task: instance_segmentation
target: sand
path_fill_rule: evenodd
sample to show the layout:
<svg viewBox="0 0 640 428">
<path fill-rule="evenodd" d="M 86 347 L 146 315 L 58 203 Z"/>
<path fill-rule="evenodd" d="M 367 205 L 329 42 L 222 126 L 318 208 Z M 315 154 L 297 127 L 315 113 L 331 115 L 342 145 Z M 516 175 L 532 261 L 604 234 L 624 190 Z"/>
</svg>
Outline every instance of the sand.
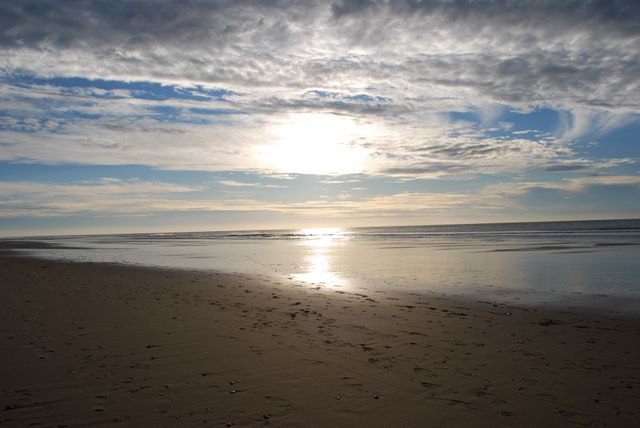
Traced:
<svg viewBox="0 0 640 428">
<path fill-rule="evenodd" d="M 369 427 L 482 426 L 640 426 L 640 321 L 636 318 L 567 310 L 528 309 L 483 302 L 462 302 L 435 295 L 356 294 L 248 275 L 167 270 L 115 265 L 45 261 L 4 255 L 0 259 L 0 423 L 1 427 L 52 426 L 190 427 L 201 426 L 364 426 Z"/>
</svg>

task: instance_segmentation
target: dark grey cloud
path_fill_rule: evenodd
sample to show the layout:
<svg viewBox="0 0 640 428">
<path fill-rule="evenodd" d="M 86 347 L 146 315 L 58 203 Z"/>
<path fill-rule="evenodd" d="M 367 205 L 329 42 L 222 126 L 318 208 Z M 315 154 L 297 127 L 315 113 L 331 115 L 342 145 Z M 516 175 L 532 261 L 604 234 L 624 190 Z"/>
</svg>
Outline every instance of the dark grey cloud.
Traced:
<svg viewBox="0 0 640 428">
<path fill-rule="evenodd" d="M 616 32 L 637 34 L 640 30 L 640 25 L 637 19 L 640 9 L 638 2 L 623 0 L 531 0 L 527 1 L 499 0 L 487 0 L 483 1 L 471 0 L 388 0 L 384 1 L 358 0 L 341 0 L 333 3 L 332 11 L 336 19 L 378 13 L 382 10 L 401 15 L 438 15 L 450 22 L 458 22 L 471 23 L 478 26 L 498 22 L 512 26 L 520 25 L 524 23 L 548 24 L 552 23 L 557 26 L 559 31 L 564 31 L 574 25 L 595 24 Z"/>
<path fill-rule="evenodd" d="M 254 44 L 289 42 L 292 35 L 301 33 L 296 25 L 317 23 L 321 17 L 325 2 L 269 1 L 197 1 L 112 0 L 94 1 L 70 0 L 62 2 L 51 0 L 27 1 L 3 2 L 0 6 L 0 25 L 4 30 L 0 38 L 0 44 L 16 46 L 37 46 L 41 43 L 51 43 L 61 46 L 96 44 L 106 46 L 116 44 L 139 46 L 161 43 L 182 45 L 216 41 L 213 46 L 236 42 L 238 36 L 247 35 Z M 335 26 L 340 26 L 340 20 L 351 19 L 352 29 L 358 32 L 360 24 L 374 22 L 379 18 L 413 20 L 436 16 L 443 24 L 471 26 L 473 30 L 498 28 L 507 32 L 514 30 L 520 37 L 533 42 L 538 31 L 558 35 L 587 27 L 591 31 L 601 31 L 626 36 L 637 36 L 640 32 L 640 3 L 624 0 L 513 1 L 509 0 L 477 1 L 467 0 L 445 1 L 387 1 L 349 0 L 334 2 L 330 7 Z M 537 33 L 529 33 L 521 30 L 534 27 Z M 424 26 L 423 30 L 438 30 Z"/>
<path fill-rule="evenodd" d="M 64 1 L 7 1 L 0 4 L 0 46 L 4 46 L 6 58 L 5 72 L 19 70 L 33 73 L 68 74 L 159 80 L 182 80 L 252 87 L 290 87 L 302 89 L 317 86 L 360 87 L 365 80 L 378 89 L 391 81 L 416 95 L 434 88 L 469 90 L 501 102 L 575 104 L 603 107 L 637 107 L 639 103 L 640 41 L 640 3 L 632 1 L 509 1 L 505 0 L 483 1 L 340 1 L 329 4 L 322 2 L 268 1 Z"/>
<path fill-rule="evenodd" d="M 312 90 L 308 90 L 293 98 L 285 99 L 273 96 L 261 99 L 252 104 L 252 110 L 265 112 L 286 110 L 291 112 L 308 111 L 331 111 L 335 113 L 366 115 L 397 115 L 409 111 L 407 108 L 393 102 L 393 99 L 387 97 L 371 95 L 366 93 L 350 93 Z"/>
<path fill-rule="evenodd" d="M 291 42 L 294 34 L 292 27 L 308 18 L 308 8 L 299 2 L 285 1 L 215 1 L 192 0 L 188 1 L 122 0 L 100 0 L 94 1 L 72 0 L 62 2 L 45 0 L 4 2 L 0 6 L 0 26 L 5 29 L 0 36 L 0 44 L 16 47 L 39 47 L 51 45 L 62 48 L 69 47 L 92 48 L 141 48 L 161 45 L 215 49 L 235 43 L 270 44 L 285 44 Z"/>
<path fill-rule="evenodd" d="M 570 162 L 572 163 L 559 164 L 555 164 L 549 165 L 544 168 L 544 171 L 553 172 L 557 172 L 576 171 L 589 169 L 593 166 L 592 163 L 584 162 Z"/>
<path fill-rule="evenodd" d="M 464 165 L 460 164 L 441 162 L 422 162 L 420 163 L 416 163 L 400 167 L 393 167 L 387 168 L 380 172 L 383 174 L 414 177 L 417 176 L 437 176 L 447 174 L 461 174 L 467 172 L 468 168 Z"/>
<path fill-rule="evenodd" d="M 99 100 L 91 107 L 79 99 L 73 110 L 82 113 L 77 120 L 57 125 L 66 135 L 65 144 L 98 138 L 106 148 L 126 133 L 156 133 L 167 140 L 173 133 L 199 150 L 211 140 L 224 147 L 223 155 L 265 139 L 256 129 L 290 113 L 310 111 L 332 112 L 365 119 L 377 118 L 385 135 L 358 144 L 388 160 L 386 172 L 393 174 L 458 173 L 471 165 L 530 161 L 541 170 L 578 171 L 590 168 L 552 161 L 562 153 L 572 157 L 571 149 L 561 150 L 561 145 L 588 133 L 605 132 L 627 122 L 640 105 L 640 1 L 528 1 L 524 0 L 358 1 L 186 1 L 54 1 L 44 0 L 0 2 L 0 106 L 16 119 L 0 125 L 15 132 L 27 129 L 34 133 L 29 156 L 45 157 L 39 145 L 55 125 L 40 119 L 43 112 L 71 109 L 70 94 L 38 93 L 52 88 L 34 88 L 27 96 L 1 86 L 13 76 L 28 75 L 47 77 L 69 76 L 132 81 L 145 81 L 231 89 L 226 105 L 249 114 L 234 119 L 237 128 L 225 130 L 219 120 L 209 126 L 157 123 L 148 106 L 135 106 L 133 96 L 126 95 L 122 102 Z M 477 127 L 458 130 L 451 124 L 431 123 L 429 117 L 453 111 L 475 111 L 493 103 L 518 112 L 542 106 L 567 112 L 566 142 L 558 132 L 558 147 L 550 148 L 542 136 L 538 142 L 491 139 Z M 87 114 L 102 114 L 101 125 L 89 121 Z M 173 105 L 188 113 L 192 105 Z M 189 166 L 188 149 L 180 162 Z M 10 136 L 26 142 L 26 136 Z M 22 154 L 16 148 L 11 159 Z M 119 152 L 112 162 L 122 161 Z M 160 165 L 173 161 L 161 158 Z"/>
<path fill-rule="evenodd" d="M 507 142 L 502 143 L 494 141 L 488 142 L 480 142 L 443 144 L 415 148 L 411 151 L 419 155 L 423 155 L 436 156 L 457 159 L 485 158 L 491 156 L 495 156 L 504 155 L 508 153 L 519 153 L 523 149 L 518 145 Z"/>
</svg>

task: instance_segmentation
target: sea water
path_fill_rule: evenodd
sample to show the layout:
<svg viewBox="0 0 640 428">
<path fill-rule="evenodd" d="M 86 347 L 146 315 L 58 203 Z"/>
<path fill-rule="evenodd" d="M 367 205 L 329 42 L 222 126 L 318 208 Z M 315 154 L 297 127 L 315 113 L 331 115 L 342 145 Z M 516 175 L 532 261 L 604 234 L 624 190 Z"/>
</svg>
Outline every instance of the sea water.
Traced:
<svg viewBox="0 0 640 428">
<path fill-rule="evenodd" d="M 25 250 L 41 257 L 93 262 L 110 262 L 187 269 L 197 269 L 258 274 L 314 286 L 364 293 L 389 292 L 408 293 L 431 293 L 532 304 L 553 303 L 599 305 L 640 311 L 640 220 L 596 221 L 513 223 L 464 225 L 355 228 L 346 229 L 332 228 L 293 230 L 241 231 L 50 237 L 37 238 L 51 246 Z"/>
</svg>

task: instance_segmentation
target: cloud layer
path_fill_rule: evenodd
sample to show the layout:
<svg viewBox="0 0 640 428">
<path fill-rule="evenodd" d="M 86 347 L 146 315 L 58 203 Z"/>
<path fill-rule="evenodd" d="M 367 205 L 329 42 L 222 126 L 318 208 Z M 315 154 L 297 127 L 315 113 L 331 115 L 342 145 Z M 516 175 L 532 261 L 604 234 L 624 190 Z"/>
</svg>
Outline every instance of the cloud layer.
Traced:
<svg viewBox="0 0 640 428">
<path fill-rule="evenodd" d="M 240 88 L 268 87 L 282 90 L 311 87 L 361 89 L 372 87 L 395 98 L 408 89 L 413 95 L 471 97 L 484 96 L 498 102 L 529 104 L 533 102 L 604 106 L 619 109 L 638 108 L 638 95 L 640 8 L 635 1 L 494 1 L 399 1 L 281 2 L 177 1 L 135 1 L 5 2 L 0 10 L 4 70 L 21 70 L 40 75 L 69 75 L 130 80 L 154 80 L 222 85 Z"/>
<path fill-rule="evenodd" d="M 223 192 L 288 191 L 284 185 L 260 182 L 261 177 L 294 174 L 355 174 L 392 183 L 426 179 L 455 181 L 491 177 L 480 192 L 377 191 L 363 198 L 323 201 L 318 194 L 289 203 L 275 198 L 268 202 L 221 193 L 208 199 L 198 198 L 199 187 L 128 177 L 107 184 L 95 176 L 93 182 L 74 185 L 40 184 L 29 181 L 0 184 L 2 216 L 92 214 L 98 211 L 137 215 L 139 205 L 163 211 L 179 198 L 185 210 L 261 210 L 319 215 L 355 212 L 365 216 L 464 209 L 512 209 L 517 198 L 542 190 L 577 195 L 599 186 L 638 187 L 633 179 L 638 158 L 634 137 L 614 133 L 640 123 L 640 2 L 620 0 L 439 0 L 241 1 L 118 1 L 43 0 L 0 2 L 0 162 L 25 164 L 140 165 L 169 171 L 241 171 L 253 173 L 251 182 L 219 177 L 216 182 Z M 93 191 L 110 195 L 120 192 L 135 203 L 103 202 L 92 197 Z M 319 162 L 337 164 L 352 157 L 359 161 L 336 168 L 315 168 Z M 345 183 L 344 177 L 316 177 L 321 184 Z M 334 126 L 306 126 L 314 117 Z"/>
<path fill-rule="evenodd" d="M 549 138 L 502 141 L 443 121 L 443 112 L 476 110 L 488 127 L 506 108 L 524 112 L 544 106 L 568 112 L 561 133 L 553 136 L 567 143 L 592 132 L 602 133 L 638 119 L 640 100 L 640 43 L 639 4 L 627 1 L 342 1 L 332 2 L 257 1 L 243 2 L 221 1 L 71 1 L 67 2 L 43 1 L 6 2 L 0 6 L 0 55 L 4 79 L 2 107 L 11 114 L 2 121 L 9 130 L 40 132 L 55 141 L 52 131 L 62 131 L 70 152 L 81 152 L 74 140 L 90 138 L 96 141 L 90 157 L 101 156 L 107 163 L 128 161 L 119 155 L 127 149 L 118 144 L 138 145 L 137 156 L 147 156 L 151 165 L 180 168 L 251 168 L 227 157 L 233 147 L 260 169 L 260 162 L 245 155 L 246 147 L 268 137 L 259 126 L 291 112 L 318 111 L 350 115 L 384 124 L 385 132 L 378 140 L 365 142 L 385 159 L 407 159 L 403 164 L 386 165 L 377 156 L 378 165 L 367 172 L 436 170 L 444 174 L 457 168 L 453 159 L 464 161 L 501 158 L 538 163 L 567 151 L 548 145 Z M 54 81 L 30 82 L 17 89 L 11 85 L 16 76 L 67 77 L 155 82 L 177 88 L 167 99 L 145 99 L 143 91 L 130 88 L 67 87 L 61 92 Z M 144 149 L 146 134 L 154 141 L 166 139 L 168 132 L 193 147 L 182 162 L 157 159 Z M 51 106 L 100 120 L 99 125 L 86 120 L 60 129 L 54 119 L 35 119 Z M 229 116 L 224 124 L 217 115 L 215 125 L 193 109 L 196 100 L 206 108 L 253 114 L 251 121 Z M 151 104 L 161 102 L 161 108 L 175 108 L 174 123 L 155 123 Z M 208 141 L 220 163 L 196 155 L 201 141 Z M 26 146 L 21 157 L 56 162 Z M 111 134 L 129 129 L 132 133 L 127 144 Z M 5 159 L 18 159 L 20 148 L 5 155 Z M 3 142 L 21 141 L 20 137 L 10 133 Z M 179 91 L 194 94 L 189 104 Z M 236 120 L 232 133 L 222 126 Z M 223 95 L 202 94 L 208 88 Z M 121 148 L 106 153 L 100 147 Z"/>
</svg>

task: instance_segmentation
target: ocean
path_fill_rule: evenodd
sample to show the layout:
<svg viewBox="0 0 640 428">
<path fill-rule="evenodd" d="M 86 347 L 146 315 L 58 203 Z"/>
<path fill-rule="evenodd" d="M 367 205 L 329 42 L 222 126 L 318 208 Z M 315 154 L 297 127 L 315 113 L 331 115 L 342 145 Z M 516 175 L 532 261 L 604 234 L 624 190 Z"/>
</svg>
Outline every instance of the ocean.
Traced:
<svg viewBox="0 0 640 428">
<path fill-rule="evenodd" d="M 640 311 L 640 219 L 630 220 L 540 222 L 462 225 L 346 228 L 220 232 L 195 232 L 47 237 L 29 239 L 47 244 L 39 248 L 26 248 L 21 251 L 42 257 L 87 262 L 109 262 L 183 269 L 211 270 L 253 274 L 320 287 L 369 294 L 378 292 L 425 293 L 528 305 L 595 306 L 619 310 Z"/>
</svg>

